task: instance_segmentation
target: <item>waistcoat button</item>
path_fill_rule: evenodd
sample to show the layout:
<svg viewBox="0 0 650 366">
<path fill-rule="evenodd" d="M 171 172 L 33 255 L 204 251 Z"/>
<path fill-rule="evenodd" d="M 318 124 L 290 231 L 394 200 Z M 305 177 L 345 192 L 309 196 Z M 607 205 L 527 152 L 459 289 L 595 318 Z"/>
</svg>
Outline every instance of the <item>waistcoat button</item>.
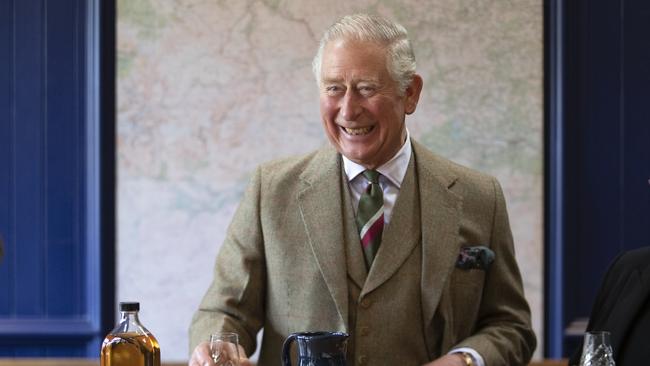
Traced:
<svg viewBox="0 0 650 366">
<path fill-rule="evenodd" d="M 358 357 L 358 363 L 361 365 L 365 365 L 367 362 L 367 356 L 363 355 L 362 355 Z"/>
</svg>

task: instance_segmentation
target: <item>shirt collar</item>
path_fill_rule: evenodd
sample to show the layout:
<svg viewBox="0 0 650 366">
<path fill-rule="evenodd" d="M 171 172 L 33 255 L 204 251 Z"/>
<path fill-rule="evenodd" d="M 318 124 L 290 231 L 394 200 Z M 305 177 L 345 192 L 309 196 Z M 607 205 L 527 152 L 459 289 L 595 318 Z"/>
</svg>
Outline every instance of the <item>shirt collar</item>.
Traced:
<svg viewBox="0 0 650 366">
<path fill-rule="evenodd" d="M 400 188 L 407 170 L 412 150 L 409 131 L 406 129 L 407 134 L 405 142 L 397 153 L 387 162 L 376 168 L 379 173 L 393 183 L 396 187 Z M 342 154 L 345 172 L 349 182 L 353 180 L 367 168 L 350 160 Z"/>
</svg>

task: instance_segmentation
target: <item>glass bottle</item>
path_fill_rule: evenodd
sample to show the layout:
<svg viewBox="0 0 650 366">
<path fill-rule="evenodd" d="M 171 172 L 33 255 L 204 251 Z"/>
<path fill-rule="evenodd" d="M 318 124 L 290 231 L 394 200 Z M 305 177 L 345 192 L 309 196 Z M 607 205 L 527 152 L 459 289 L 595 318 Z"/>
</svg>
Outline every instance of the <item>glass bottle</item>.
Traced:
<svg viewBox="0 0 650 366">
<path fill-rule="evenodd" d="M 100 362 L 100 366 L 160 366 L 160 348 L 157 340 L 140 322 L 138 316 L 139 306 L 139 302 L 121 302 L 120 306 L 121 318 L 117 325 L 106 337 L 103 342 L 101 351 Z"/>
</svg>

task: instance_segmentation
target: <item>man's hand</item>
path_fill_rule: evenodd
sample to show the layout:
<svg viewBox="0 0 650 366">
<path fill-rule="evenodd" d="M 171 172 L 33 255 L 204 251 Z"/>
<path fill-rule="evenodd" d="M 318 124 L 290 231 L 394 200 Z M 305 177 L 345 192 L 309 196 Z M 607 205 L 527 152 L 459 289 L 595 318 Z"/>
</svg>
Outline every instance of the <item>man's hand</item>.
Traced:
<svg viewBox="0 0 650 366">
<path fill-rule="evenodd" d="M 439 358 L 423 366 L 465 366 L 465 363 L 460 353 L 452 353 Z"/>
<path fill-rule="evenodd" d="M 220 366 L 224 365 L 223 363 L 215 364 L 211 357 L 210 346 L 209 342 L 206 341 L 199 344 L 194 350 L 189 361 L 188 366 Z M 254 366 L 252 362 L 245 356 L 246 354 L 242 346 L 238 344 L 240 357 L 238 366 Z"/>
</svg>

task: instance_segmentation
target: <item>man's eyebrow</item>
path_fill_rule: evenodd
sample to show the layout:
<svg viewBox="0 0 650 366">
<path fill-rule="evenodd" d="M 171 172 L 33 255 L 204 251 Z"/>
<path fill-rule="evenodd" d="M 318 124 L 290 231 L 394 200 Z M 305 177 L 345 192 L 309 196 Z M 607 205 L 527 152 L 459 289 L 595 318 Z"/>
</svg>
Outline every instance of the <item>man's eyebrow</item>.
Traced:
<svg viewBox="0 0 650 366">
<path fill-rule="evenodd" d="M 379 79 L 370 77 L 371 78 L 356 78 L 351 81 L 353 85 L 355 85 L 361 83 L 372 83 L 377 84 L 379 83 Z M 324 77 L 326 78 L 322 78 L 322 82 L 325 83 L 342 83 L 345 81 L 341 78 L 335 77 Z"/>
<path fill-rule="evenodd" d="M 364 79 L 360 79 L 355 82 L 356 84 L 361 83 L 366 83 L 379 84 L 379 79 L 375 78 L 366 78 Z"/>
</svg>

